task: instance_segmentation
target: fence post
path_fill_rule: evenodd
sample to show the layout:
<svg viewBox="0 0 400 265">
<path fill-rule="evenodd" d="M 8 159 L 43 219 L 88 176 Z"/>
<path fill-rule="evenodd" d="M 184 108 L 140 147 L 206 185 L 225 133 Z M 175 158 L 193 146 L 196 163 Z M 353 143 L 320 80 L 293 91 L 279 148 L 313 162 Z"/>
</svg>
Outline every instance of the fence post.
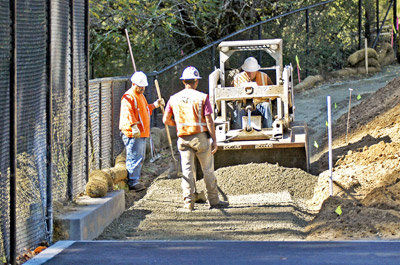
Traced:
<svg viewBox="0 0 400 265">
<path fill-rule="evenodd" d="M 362 0 L 359 0 L 358 3 L 358 50 L 362 49 L 361 48 L 361 39 L 362 23 Z"/>
<path fill-rule="evenodd" d="M 261 25 L 258 25 L 258 39 L 261 40 L 262 38 L 262 30 Z M 260 50 L 258 53 L 258 60 L 259 64 L 261 61 L 262 53 Z"/>
<path fill-rule="evenodd" d="M 48 236 L 48 242 L 52 243 L 53 221 L 52 193 L 52 148 L 53 144 L 52 137 L 53 133 L 52 126 L 52 116 L 53 112 L 52 97 L 52 75 L 51 52 L 51 0 L 46 0 L 47 8 L 47 31 L 46 72 L 46 87 L 47 85 L 46 95 L 46 159 L 46 220 Z"/>
<path fill-rule="evenodd" d="M 378 34 L 379 28 L 379 0 L 376 0 L 376 34 Z"/>
<path fill-rule="evenodd" d="M 16 167 L 17 163 L 16 159 L 17 151 L 17 107 L 16 103 L 17 97 L 17 40 L 16 36 L 17 20 L 17 12 L 16 14 L 17 7 L 16 0 L 11 0 L 9 4 L 11 27 L 11 33 L 10 31 L 11 39 L 10 44 L 12 50 L 10 56 L 10 107 L 10 133 L 9 137 L 10 149 L 10 180 L 10 198 L 9 207 L 10 212 L 9 216 L 10 220 L 10 239 L 9 264 L 16 265 Z"/>
<path fill-rule="evenodd" d="M 111 85 L 111 126 L 110 131 L 111 129 L 111 150 L 110 165 L 113 166 L 114 164 L 114 126 L 115 128 L 114 121 L 114 82 L 116 81 L 112 80 Z"/>
<path fill-rule="evenodd" d="M 90 140 L 90 129 L 91 131 L 90 124 L 90 116 L 89 95 L 90 91 L 89 86 L 89 78 L 90 80 L 89 73 L 90 70 L 89 63 L 90 58 L 89 53 L 89 45 L 90 41 L 89 26 L 89 0 L 85 0 L 85 35 L 86 33 L 85 40 L 85 45 L 84 43 L 85 50 L 86 72 L 85 78 L 86 92 L 86 181 L 88 181 L 88 179 L 90 168 L 89 164 L 90 154 L 90 150 L 89 146 Z"/>
<path fill-rule="evenodd" d="M 215 45 L 212 46 L 211 54 L 212 60 L 211 59 L 212 65 L 211 64 L 212 71 L 213 71 L 215 67 Z"/>
<path fill-rule="evenodd" d="M 398 50 L 397 41 L 397 32 L 396 34 L 397 29 L 396 27 L 397 21 L 397 0 L 394 0 L 393 3 L 393 27 L 396 28 L 396 30 L 393 35 L 393 45 L 395 56 L 397 53 L 397 48 Z"/>
<path fill-rule="evenodd" d="M 71 99 L 70 106 L 70 145 L 68 151 L 68 178 L 67 193 L 69 199 L 72 200 L 73 196 L 73 176 L 72 172 L 73 166 L 72 167 L 73 159 L 73 141 L 74 133 L 73 135 L 74 109 L 74 55 L 73 57 L 74 51 L 74 33 L 73 26 L 74 22 L 73 15 L 74 5 L 73 0 L 69 0 L 69 12 L 70 34 L 70 70 L 71 74 L 70 81 L 70 101 Z"/>
<path fill-rule="evenodd" d="M 98 165 L 99 169 L 102 169 L 102 81 L 100 81 L 99 86 L 99 107 L 98 111 L 99 115 L 98 117 L 99 127 L 99 149 L 98 154 L 99 152 L 98 159 Z"/>
</svg>

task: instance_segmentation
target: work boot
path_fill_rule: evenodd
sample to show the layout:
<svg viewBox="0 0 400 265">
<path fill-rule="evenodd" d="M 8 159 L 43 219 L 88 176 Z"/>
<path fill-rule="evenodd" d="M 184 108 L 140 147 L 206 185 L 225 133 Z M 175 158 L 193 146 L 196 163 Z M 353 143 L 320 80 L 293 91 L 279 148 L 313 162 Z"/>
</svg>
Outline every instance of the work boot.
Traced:
<svg viewBox="0 0 400 265">
<path fill-rule="evenodd" d="M 227 208 L 229 206 L 229 202 L 225 201 L 220 201 L 216 204 L 210 205 L 210 208 L 208 209 L 218 209 Z"/>
<path fill-rule="evenodd" d="M 138 183 L 134 185 L 129 185 L 129 190 L 132 190 L 138 192 L 146 189 L 146 188 L 143 184 L 139 183 Z"/>
<path fill-rule="evenodd" d="M 189 211 L 193 211 L 194 209 L 194 202 L 192 201 L 190 202 L 184 202 L 183 209 Z"/>
</svg>

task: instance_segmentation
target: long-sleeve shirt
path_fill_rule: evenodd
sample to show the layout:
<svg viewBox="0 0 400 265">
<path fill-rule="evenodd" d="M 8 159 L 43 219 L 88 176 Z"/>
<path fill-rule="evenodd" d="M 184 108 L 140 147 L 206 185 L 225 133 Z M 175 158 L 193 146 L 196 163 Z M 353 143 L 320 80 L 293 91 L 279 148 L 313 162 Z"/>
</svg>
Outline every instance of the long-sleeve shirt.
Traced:
<svg viewBox="0 0 400 265">
<path fill-rule="evenodd" d="M 132 131 L 132 125 L 137 124 L 139 129 L 141 133 L 140 137 L 149 137 L 150 133 L 150 116 L 155 108 L 153 104 L 149 104 L 143 94 L 136 93 L 133 88 L 130 88 L 123 96 L 121 100 L 121 106 L 119 126 L 120 131 L 130 138 L 133 138 Z"/>
</svg>

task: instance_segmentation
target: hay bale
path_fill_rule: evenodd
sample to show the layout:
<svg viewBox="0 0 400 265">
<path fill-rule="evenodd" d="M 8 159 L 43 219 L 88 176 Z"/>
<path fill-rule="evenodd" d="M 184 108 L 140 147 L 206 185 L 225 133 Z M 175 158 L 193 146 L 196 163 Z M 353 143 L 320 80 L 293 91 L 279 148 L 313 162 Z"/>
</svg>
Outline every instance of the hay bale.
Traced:
<svg viewBox="0 0 400 265">
<path fill-rule="evenodd" d="M 113 181 L 114 184 L 119 182 L 120 181 L 127 180 L 128 174 L 128 173 L 125 166 L 121 166 L 119 163 L 118 166 L 116 166 L 110 169 L 112 171 Z"/>
<path fill-rule="evenodd" d="M 113 189 L 113 173 L 110 168 L 106 168 L 101 170 L 104 174 L 106 178 L 108 187 L 108 191 L 112 191 Z"/>
<path fill-rule="evenodd" d="M 100 197 L 104 197 L 107 193 L 107 192 L 109 185 L 108 183 L 106 174 L 101 170 L 94 170 L 90 172 L 89 176 L 89 180 L 87 184 L 86 185 L 86 194 L 91 197 L 93 198 Z"/>
<path fill-rule="evenodd" d="M 104 197 L 107 193 L 107 181 L 104 179 L 93 179 L 89 181 L 86 186 L 86 194 L 91 197 L 93 198 Z"/>
<path fill-rule="evenodd" d="M 348 62 L 351 66 L 355 66 L 360 61 L 365 59 L 365 49 L 362 49 L 357 51 L 348 57 Z M 369 60 L 371 58 L 378 59 L 378 55 L 376 51 L 374 49 L 370 48 L 367 49 L 368 56 Z"/>
<path fill-rule="evenodd" d="M 369 67 L 368 69 L 368 73 L 371 74 L 373 74 L 381 71 L 381 70 L 380 66 L 379 68 L 375 67 Z M 360 68 L 355 68 L 357 69 L 357 73 L 360 74 L 366 74 L 366 70 L 365 67 L 358 67 Z"/>
<path fill-rule="evenodd" d="M 321 75 L 318 75 L 314 76 L 309 76 L 302 81 L 302 82 L 298 84 L 294 87 L 295 91 L 303 91 L 309 89 L 313 87 L 318 83 L 323 81 L 324 79 Z"/>
<path fill-rule="evenodd" d="M 331 76 L 335 78 L 340 77 L 346 77 L 354 75 L 358 74 L 357 73 L 357 69 L 351 68 L 346 68 L 331 72 L 330 75 Z"/>
<path fill-rule="evenodd" d="M 374 58 L 368 58 L 368 66 L 370 67 L 381 68 L 381 66 L 378 60 Z M 365 60 L 362 60 L 358 62 L 355 67 L 356 68 L 364 67 L 365 69 Z"/>
<path fill-rule="evenodd" d="M 114 190 L 121 190 L 121 189 L 125 190 L 129 190 L 129 187 L 126 181 L 124 180 L 122 180 L 120 181 L 116 182 L 118 183 L 114 183 Z"/>
<path fill-rule="evenodd" d="M 383 66 L 391 64 L 396 60 L 395 55 L 393 48 L 390 43 L 384 42 L 386 43 L 381 44 L 379 48 L 378 55 L 378 60 L 381 66 Z"/>
<path fill-rule="evenodd" d="M 115 161 L 115 165 L 121 162 L 125 163 L 126 161 L 126 149 L 125 149 L 116 157 Z"/>
</svg>

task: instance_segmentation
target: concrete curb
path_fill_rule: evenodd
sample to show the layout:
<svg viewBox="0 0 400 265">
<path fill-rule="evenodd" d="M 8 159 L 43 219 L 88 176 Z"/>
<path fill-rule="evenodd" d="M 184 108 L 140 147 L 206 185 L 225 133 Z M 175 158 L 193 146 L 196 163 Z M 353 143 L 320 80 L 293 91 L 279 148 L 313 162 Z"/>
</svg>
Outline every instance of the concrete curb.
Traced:
<svg viewBox="0 0 400 265">
<path fill-rule="evenodd" d="M 27 265 L 39 265 L 44 263 L 51 259 L 57 255 L 65 249 L 72 245 L 75 241 L 58 241 L 53 245 L 43 251 L 31 259 L 24 263 L 22 264 Z"/>
<path fill-rule="evenodd" d="M 125 201 L 124 190 L 118 190 L 120 191 L 109 192 L 104 198 L 89 198 L 78 201 L 83 205 L 73 212 L 61 215 L 55 218 L 54 227 L 63 233 L 61 237 L 56 240 L 91 240 L 99 236 L 103 231 L 112 221 L 120 216 L 125 211 Z"/>
</svg>

